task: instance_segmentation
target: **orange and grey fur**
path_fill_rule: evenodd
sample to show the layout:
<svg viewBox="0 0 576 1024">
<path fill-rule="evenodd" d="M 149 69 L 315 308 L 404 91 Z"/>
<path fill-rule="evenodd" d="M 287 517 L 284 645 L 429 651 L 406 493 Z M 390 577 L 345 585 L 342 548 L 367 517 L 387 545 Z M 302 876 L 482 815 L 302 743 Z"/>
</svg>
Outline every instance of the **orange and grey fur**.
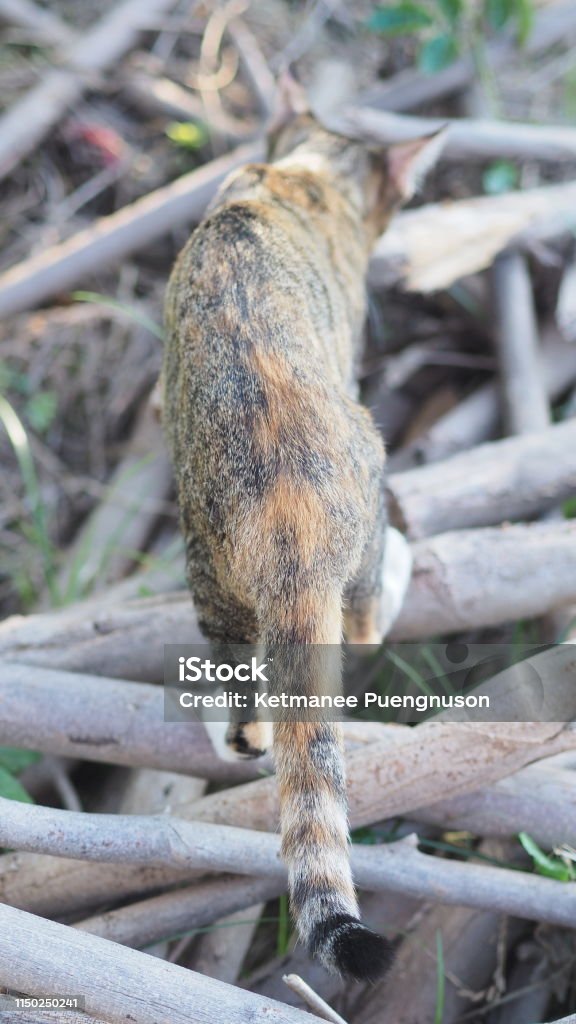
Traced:
<svg viewBox="0 0 576 1024">
<path fill-rule="evenodd" d="M 410 194 L 414 177 L 438 144 L 429 138 L 379 151 L 325 129 L 301 106 L 273 136 L 269 162 L 249 165 L 229 176 L 175 264 L 168 287 L 166 307 L 167 338 L 163 372 L 162 416 L 176 472 L 189 582 L 203 632 L 217 650 L 232 644 L 292 645 L 301 654 L 285 661 L 292 679 L 283 679 L 283 690 L 309 694 L 325 692 L 324 662 L 309 645 L 340 645 L 343 631 L 349 643 L 380 644 L 401 605 L 410 574 L 409 549 L 398 533 L 386 528 L 383 444 L 369 412 L 358 403 L 355 376 L 365 313 L 365 276 L 371 248 L 397 208 Z M 273 747 L 281 798 L 282 853 L 288 866 L 291 906 L 302 942 L 330 969 L 358 979 L 376 977 L 388 965 L 388 942 L 361 924 L 349 863 L 345 780 L 340 726 L 332 722 L 280 720 L 273 724 Z M 269 726 L 256 720 L 229 724 L 226 743 L 239 756 L 258 756 L 265 750 Z"/>
</svg>

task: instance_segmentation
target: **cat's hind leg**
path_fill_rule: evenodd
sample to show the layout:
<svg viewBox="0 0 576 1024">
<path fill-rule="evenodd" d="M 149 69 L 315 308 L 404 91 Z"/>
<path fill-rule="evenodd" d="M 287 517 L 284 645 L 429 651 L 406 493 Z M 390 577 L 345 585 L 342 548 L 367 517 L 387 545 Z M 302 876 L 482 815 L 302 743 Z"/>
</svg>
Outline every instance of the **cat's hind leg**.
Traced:
<svg viewBox="0 0 576 1024">
<path fill-rule="evenodd" d="M 212 660 L 218 665 L 227 664 L 234 668 L 240 663 L 249 662 L 253 655 L 257 656 L 263 652 L 254 641 L 257 631 L 255 615 L 231 594 L 223 592 L 210 570 L 209 558 L 205 557 L 202 573 L 190 574 L 190 582 L 202 631 L 210 646 Z M 252 711 L 233 707 L 226 712 L 222 709 L 216 714 L 207 712 L 202 719 L 215 751 L 222 760 L 233 761 L 262 757 L 272 747 L 272 723 L 260 721 Z M 255 684 L 234 679 L 232 683 L 220 684 L 212 695 L 217 696 L 231 690 L 246 699 L 247 709 L 251 707 L 251 695 Z"/>
<path fill-rule="evenodd" d="M 402 607 L 411 577 L 412 567 L 412 556 L 409 544 L 401 533 L 386 523 L 384 488 L 381 492 L 381 502 L 372 537 L 365 549 L 359 571 L 356 576 L 348 585 L 345 592 L 344 631 L 347 643 L 379 646 L 390 630 Z"/>
</svg>

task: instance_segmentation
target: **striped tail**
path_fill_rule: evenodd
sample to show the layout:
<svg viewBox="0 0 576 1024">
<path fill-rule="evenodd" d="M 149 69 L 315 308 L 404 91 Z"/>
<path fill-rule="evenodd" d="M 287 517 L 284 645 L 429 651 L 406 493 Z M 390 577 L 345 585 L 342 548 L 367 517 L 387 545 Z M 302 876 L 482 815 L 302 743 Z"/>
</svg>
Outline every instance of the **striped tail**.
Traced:
<svg viewBox="0 0 576 1024">
<path fill-rule="evenodd" d="M 304 721 L 305 714 L 301 711 L 274 724 L 274 753 L 280 793 L 282 844 L 282 853 L 288 867 L 290 903 L 300 937 L 310 953 L 317 956 L 327 969 L 358 980 L 373 980 L 382 974 L 391 962 L 391 944 L 361 923 L 350 867 L 342 731 L 338 723 L 321 719 Z M 341 606 L 340 597 L 331 604 L 325 595 L 312 602 L 308 594 L 306 602 L 280 617 L 281 626 L 268 631 L 267 659 L 274 658 L 274 677 L 280 692 L 307 696 L 334 693 L 334 673 L 340 678 Z"/>
</svg>

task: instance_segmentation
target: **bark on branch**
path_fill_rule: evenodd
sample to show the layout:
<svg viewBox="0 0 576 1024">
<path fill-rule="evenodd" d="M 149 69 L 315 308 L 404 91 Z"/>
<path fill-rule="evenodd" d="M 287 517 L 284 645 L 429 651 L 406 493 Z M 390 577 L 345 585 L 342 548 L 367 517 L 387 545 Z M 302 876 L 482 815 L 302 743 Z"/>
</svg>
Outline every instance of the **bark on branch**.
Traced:
<svg viewBox="0 0 576 1024">
<path fill-rule="evenodd" d="M 212 871 L 225 871 L 286 881 L 286 869 L 280 859 L 280 837 L 272 834 L 165 817 L 93 815 L 24 804 L 0 798 L 0 843 L 17 848 L 86 860 Z M 405 894 L 459 905 L 498 910 L 512 915 L 572 927 L 576 919 L 576 892 L 556 881 L 511 871 L 445 860 L 420 853 L 415 836 L 371 849 L 356 848 L 351 852 L 355 880 L 360 887 L 377 891 L 391 889 Z"/>
<path fill-rule="evenodd" d="M 484 445 L 430 466 L 391 475 L 387 481 L 392 520 L 413 540 L 456 529 L 494 525 L 508 520 L 533 518 L 576 493 L 576 421 L 569 421 L 538 432 Z"/>
<path fill-rule="evenodd" d="M 299 1010 L 208 978 L 154 957 L 3 905 L 0 909 L 0 985 L 35 995 L 67 992 L 85 996 L 87 1013 L 115 1024 L 125 1024 L 128 1017 L 140 1024 L 210 1024 L 223 1020 L 230 1024 L 311 1024 L 312 1018 Z"/>
</svg>

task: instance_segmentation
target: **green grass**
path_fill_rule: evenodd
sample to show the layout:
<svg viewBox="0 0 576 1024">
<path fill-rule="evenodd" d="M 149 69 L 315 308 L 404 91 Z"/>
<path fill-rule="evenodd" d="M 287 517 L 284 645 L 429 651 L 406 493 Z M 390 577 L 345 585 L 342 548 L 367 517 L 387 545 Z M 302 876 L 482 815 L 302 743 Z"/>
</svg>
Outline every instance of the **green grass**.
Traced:
<svg viewBox="0 0 576 1024">
<path fill-rule="evenodd" d="M 444 1014 L 445 1000 L 445 970 L 442 935 L 439 929 L 436 933 L 437 974 L 436 1002 L 435 1007 L 434 1024 L 442 1024 Z"/>
<path fill-rule="evenodd" d="M 29 508 L 30 520 L 27 524 L 22 524 L 22 531 L 28 538 L 40 556 L 43 572 L 44 581 L 53 605 L 57 606 L 61 603 L 59 590 L 56 581 L 56 550 L 50 539 L 47 527 L 47 514 L 42 498 L 29 438 L 21 420 L 11 404 L 4 395 L 0 394 L 0 421 L 3 425 L 15 454 L 18 464 L 24 487 L 27 504 Z"/>
<path fill-rule="evenodd" d="M 88 291 L 76 291 L 72 293 L 72 298 L 78 302 L 89 303 L 108 308 L 122 313 L 132 320 L 145 328 L 162 341 L 164 340 L 164 332 L 161 326 L 157 324 L 154 320 L 135 307 L 100 293 Z"/>
</svg>

